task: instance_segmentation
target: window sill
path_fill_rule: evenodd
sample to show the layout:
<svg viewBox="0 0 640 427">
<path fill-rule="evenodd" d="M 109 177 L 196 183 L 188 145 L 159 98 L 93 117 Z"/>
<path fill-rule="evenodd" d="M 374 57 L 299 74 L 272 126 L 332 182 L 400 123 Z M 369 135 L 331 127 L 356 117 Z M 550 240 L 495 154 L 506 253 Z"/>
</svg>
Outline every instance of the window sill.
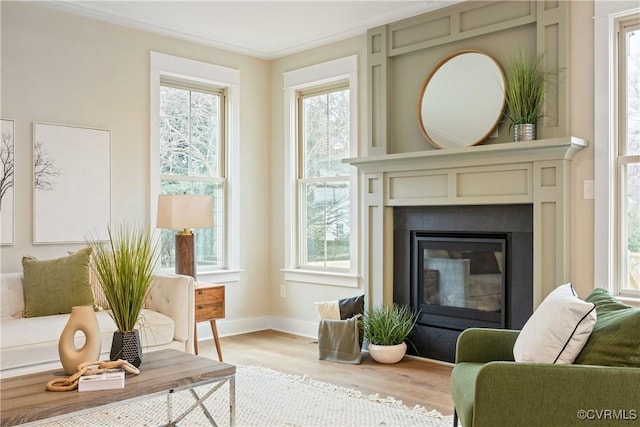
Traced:
<svg viewBox="0 0 640 427">
<path fill-rule="evenodd" d="M 638 308 L 640 308 L 640 299 L 638 298 L 631 297 L 625 296 L 617 296 L 616 298 L 625 304 Z"/>
<path fill-rule="evenodd" d="M 211 270 L 199 271 L 197 274 L 197 278 L 199 282 L 216 283 L 221 283 L 238 282 L 240 279 L 240 275 L 244 270 L 226 270 Z M 161 269 L 160 272 L 162 274 L 174 274 L 176 271 L 172 268 L 168 269 Z"/>
<path fill-rule="evenodd" d="M 350 287 L 355 288 L 359 286 L 360 276 L 348 273 L 339 273 L 323 271 L 306 270 L 298 269 L 281 269 L 284 273 L 284 280 L 291 282 L 299 282 L 333 286 Z"/>
<path fill-rule="evenodd" d="M 215 283 L 221 283 L 238 282 L 240 279 L 240 274 L 245 270 L 212 270 L 210 271 L 205 271 L 199 272 L 197 276 L 199 281 Z"/>
</svg>

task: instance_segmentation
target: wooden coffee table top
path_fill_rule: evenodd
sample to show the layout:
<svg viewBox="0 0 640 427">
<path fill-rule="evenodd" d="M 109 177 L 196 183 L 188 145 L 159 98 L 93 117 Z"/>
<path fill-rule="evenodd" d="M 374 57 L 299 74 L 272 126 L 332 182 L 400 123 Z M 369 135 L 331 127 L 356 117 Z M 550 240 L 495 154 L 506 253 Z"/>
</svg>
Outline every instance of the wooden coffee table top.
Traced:
<svg viewBox="0 0 640 427">
<path fill-rule="evenodd" d="M 86 392 L 69 391 L 65 392 L 54 392 L 46 391 L 46 384 L 49 380 L 66 375 L 62 369 L 13 377 L 0 380 L 0 393 L 1 401 L 0 410 L 1 426 L 8 426 L 38 421 L 78 412 L 83 412 L 108 405 L 125 403 L 129 400 L 190 388 L 235 375 L 236 367 L 231 365 L 176 350 L 161 350 L 144 354 L 140 374 L 136 375 L 127 374 L 124 389 Z"/>
</svg>

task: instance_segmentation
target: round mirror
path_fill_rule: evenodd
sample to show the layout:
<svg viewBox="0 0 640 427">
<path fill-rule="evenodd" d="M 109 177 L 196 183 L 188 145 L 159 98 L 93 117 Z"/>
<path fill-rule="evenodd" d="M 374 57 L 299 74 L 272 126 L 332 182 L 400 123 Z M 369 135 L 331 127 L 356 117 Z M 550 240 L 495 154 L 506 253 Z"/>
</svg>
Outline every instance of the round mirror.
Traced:
<svg viewBox="0 0 640 427">
<path fill-rule="evenodd" d="M 505 83 L 503 70 L 494 58 L 480 51 L 466 50 L 452 53 L 435 65 L 425 80 L 421 90 L 418 102 L 418 121 L 422 133 L 429 142 L 438 148 L 457 148 L 475 145 L 483 141 L 495 130 L 501 119 L 505 103 L 504 87 Z"/>
</svg>

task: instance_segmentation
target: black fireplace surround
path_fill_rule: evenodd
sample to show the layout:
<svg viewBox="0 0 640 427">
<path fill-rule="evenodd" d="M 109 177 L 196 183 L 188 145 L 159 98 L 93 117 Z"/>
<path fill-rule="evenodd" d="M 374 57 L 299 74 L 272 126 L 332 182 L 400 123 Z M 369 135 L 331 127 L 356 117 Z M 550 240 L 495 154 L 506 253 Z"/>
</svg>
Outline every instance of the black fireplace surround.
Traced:
<svg viewBox="0 0 640 427">
<path fill-rule="evenodd" d="M 469 327 L 514 328 L 520 329 L 533 312 L 533 206 L 519 205 L 394 207 L 394 275 L 393 298 L 396 303 L 409 305 L 418 316 L 415 328 L 409 338 L 408 353 L 422 357 L 451 362 L 455 360 L 455 343 L 461 331 Z"/>
</svg>

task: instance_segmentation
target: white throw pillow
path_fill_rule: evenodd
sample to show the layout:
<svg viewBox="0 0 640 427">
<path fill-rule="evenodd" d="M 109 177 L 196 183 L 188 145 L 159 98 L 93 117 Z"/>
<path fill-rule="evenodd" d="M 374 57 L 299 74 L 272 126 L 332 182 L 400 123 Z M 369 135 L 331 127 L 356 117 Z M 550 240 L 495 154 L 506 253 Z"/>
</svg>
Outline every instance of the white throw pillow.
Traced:
<svg viewBox="0 0 640 427">
<path fill-rule="evenodd" d="M 339 320 L 341 319 L 339 306 L 339 302 L 336 300 L 334 301 L 318 302 L 314 302 L 315 307 L 320 319 Z"/>
<path fill-rule="evenodd" d="M 516 341 L 513 351 L 515 362 L 563 364 L 571 364 L 580 352 L 591 334 L 596 321 L 596 314 L 595 305 L 581 300 L 575 293 L 570 282 L 557 288 L 548 295 L 525 324 Z"/>
</svg>

